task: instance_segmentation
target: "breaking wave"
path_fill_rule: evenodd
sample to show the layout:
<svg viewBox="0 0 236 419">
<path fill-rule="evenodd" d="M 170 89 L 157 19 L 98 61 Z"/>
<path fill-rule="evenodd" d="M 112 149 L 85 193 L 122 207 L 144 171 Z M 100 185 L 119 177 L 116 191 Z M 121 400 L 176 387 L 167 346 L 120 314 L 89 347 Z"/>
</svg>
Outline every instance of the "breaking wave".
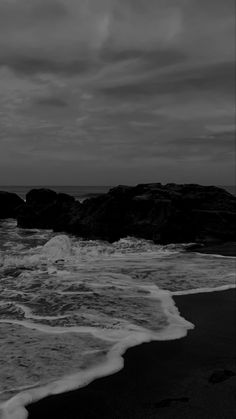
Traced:
<svg viewBox="0 0 236 419">
<path fill-rule="evenodd" d="M 0 330 L 3 347 L 0 356 L 1 375 L 0 380 L 0 417 L 6 419 L 21 419 L 27 417 L 27 412 L 24 406 L 49 394 L 55 394 L 83 386 L 95 378 L 112 373 L 122 368 L 123 364 L 122 355 L 128 347 L 153 340 L 177 339 L 183 337 L 193 325 L 181 317 L 171 295 L 183 293 L 197 292 L 201 289 L 233 286 L 235 271 L 234 259 L 185 252 L 186 245 L 158 246 L 149 241 L 127 238 L 112 244 L 100 241 L 88 241 L 65 235 L 56 235 L 51 231 L 17 229 L 15 223 L 9 220 L 2 224 L 0 239 Z"/>
</svg>

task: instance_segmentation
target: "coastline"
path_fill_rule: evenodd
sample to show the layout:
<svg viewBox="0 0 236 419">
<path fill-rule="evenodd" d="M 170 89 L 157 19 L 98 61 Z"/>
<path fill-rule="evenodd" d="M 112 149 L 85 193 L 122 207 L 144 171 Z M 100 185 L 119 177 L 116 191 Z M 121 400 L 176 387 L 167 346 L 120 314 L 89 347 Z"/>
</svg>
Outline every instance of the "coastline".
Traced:
<svg viewBox="0 0 236 419">
<path fill-rule="evenodd" d="M 182 317 L 195 324 L 195 329 L 188 332 L 187 337 L 178 340 L 146 343 L 127 350 L 124 356 L 124 368 L 117 373 L 94 381 L 86 387 L 66 393 L 54 396 L 50 396 L 28 406 L 29 419 L 47 418 L 68 419 L 78 418 L 83 419 L 121 419 L 174 418 L 178 419 L 187 418 L 195 419 L 199 418 L 230 419 L 234 417 L 236 404 L 234 397 L 234 390 L 236 382 L 235 347 L 235 332 L 236 328 L 235 307 L 235 289 L 225 291 L 178 296 L 172 295 Z"/>
</svg>

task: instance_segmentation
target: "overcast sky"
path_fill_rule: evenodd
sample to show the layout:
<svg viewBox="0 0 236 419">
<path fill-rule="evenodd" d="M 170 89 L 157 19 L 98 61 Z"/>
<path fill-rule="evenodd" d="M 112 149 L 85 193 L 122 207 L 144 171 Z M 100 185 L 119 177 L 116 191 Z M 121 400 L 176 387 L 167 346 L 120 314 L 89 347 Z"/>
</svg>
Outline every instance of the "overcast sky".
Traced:
<svg viewBox="0 0 236 419">
<path fill-rule="evenodd" d="M 207 184 L 233 184 L 234 160 L 234 26 L 235 22 L 234 0 L 0 0 L 0 184 L 61 184 L 88 185 L 148 182 L 193 182 Z"/>
</svg>

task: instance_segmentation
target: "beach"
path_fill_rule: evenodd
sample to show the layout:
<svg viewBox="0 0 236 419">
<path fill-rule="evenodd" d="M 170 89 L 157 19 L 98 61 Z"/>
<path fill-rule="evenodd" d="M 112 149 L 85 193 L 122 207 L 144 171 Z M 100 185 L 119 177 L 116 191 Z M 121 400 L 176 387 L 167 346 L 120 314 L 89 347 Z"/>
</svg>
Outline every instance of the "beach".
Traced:
<svg viewBox="0 0 236 419">
<path fill-rule="evenodd" d="M 144 419 L 151 418 L 230 419 L 235 417 L 236 409 L 235 390 L 236 380 L 235 349 L 235 332 L 236 328 L 235 305 L 235 290 L 194 294 L 174 297 L 175 302 L 182 316 L 194 324 L 196 329 L 189 331 L 185 338 L 170 341 L 156 342 L 145 344 L 129 349 L 124 356 L 125 365 L 123 370 L 113 375 L 96 380 L 85 388 L 55 396 L 48 397 L 27 407 L 29 414 L 29 419 L 47 418 L 68 419 L 93 419 L 97 418 L 106 419 Z"/>
</svg>

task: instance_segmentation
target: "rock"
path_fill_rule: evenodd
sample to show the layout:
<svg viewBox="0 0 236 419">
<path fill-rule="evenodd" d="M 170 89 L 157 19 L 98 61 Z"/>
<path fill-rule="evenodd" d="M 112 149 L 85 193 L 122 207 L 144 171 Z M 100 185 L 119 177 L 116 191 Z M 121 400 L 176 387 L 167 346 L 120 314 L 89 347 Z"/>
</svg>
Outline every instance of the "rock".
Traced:
<svg viewBox="0 0 236 419">
<path fill-rule="evenodd" d="M 26 196 L 26 204 L 17 215 L 18 225 L 23 228 L 42 228 L 55 229 L 56 225 L 60 226 L 59 230 L 63 231 L 64 219 L 67 220 L 67 215 L 68 209 L 70 212 L 75 202 L 75 198 L 69 195 L 60 193 L 58 194 L 54 191 L 47 189 L 32 189 Z"/>
<path fill-rule="evenodd" d="M 196 185 L 181 185 L 169 184 L 164 186 L 159 183 L 155 184 L 138 185 L 134 187 L 119 186 L 110 190 L 108 193 L 96 198 L 88 200 L 82 205 L 80 212 L 72 217 L 69 224 L 69 230 L 84 237 L 95 238 L 100 238 L 111 241 L 117 240 L 123 237 L 132 236 L 153 240 L 158 243 L 199 242 L 210 243 L 220 241 L 229 241 L 235 239 L 236 225 L 236 198 L 224 190 L 219 188 Z"/>
<path fill-rule="evenodd" d="M 55 191 L 48 189 L 34 189 L 29 191 L 26 195 L 26 201 L 27 205 L 35 206 L 42 206 L 49 205 L 55 202 L 57 198 L 57 194 Z"/>
<path fill-rule="evenodd" d="M 219 370 L 212 373 L 208 380 L 208 382 L 213 384 L 217 384 L 226 380 L 232 377 L 236 376 L 236 373 L 230 370 L 226 370 L 226 369 L 224 370 Z"/>
<path fill-rule="evenodd" d="M 17 194 L 3 191 L 0 191 L 0 219 L 13 218 L 15 218 L 17 214 L 17 211 L 20 207 L 25 205 L 24 200 L 20 198 Z"/>
<path fill-rule="evenodd" d="M 236 241 L 236 197 L 223 189 L 212 186 L 203 186 L 192 184 L 185 185 L 152 183 L 154 184 L 141 184 L 134 187 L 126 186 L 120 186 L 111 189 L 108 193 L 86 200 L 81 204 L 70 197 L 47 190 L 31 191 L 26 197 L 26 206 L 18 217 L 18 225 L 25 227 L 31 227 L 52 228 L 56 231 L 63 231 L 73 233 L 85 238 L 100 239 L 114 241 L 127 236 L 132 236 L 146 239 L 150 239 L 163 244 L 169 243 L 192 242 L 209 244 Z"/>
</svg>

